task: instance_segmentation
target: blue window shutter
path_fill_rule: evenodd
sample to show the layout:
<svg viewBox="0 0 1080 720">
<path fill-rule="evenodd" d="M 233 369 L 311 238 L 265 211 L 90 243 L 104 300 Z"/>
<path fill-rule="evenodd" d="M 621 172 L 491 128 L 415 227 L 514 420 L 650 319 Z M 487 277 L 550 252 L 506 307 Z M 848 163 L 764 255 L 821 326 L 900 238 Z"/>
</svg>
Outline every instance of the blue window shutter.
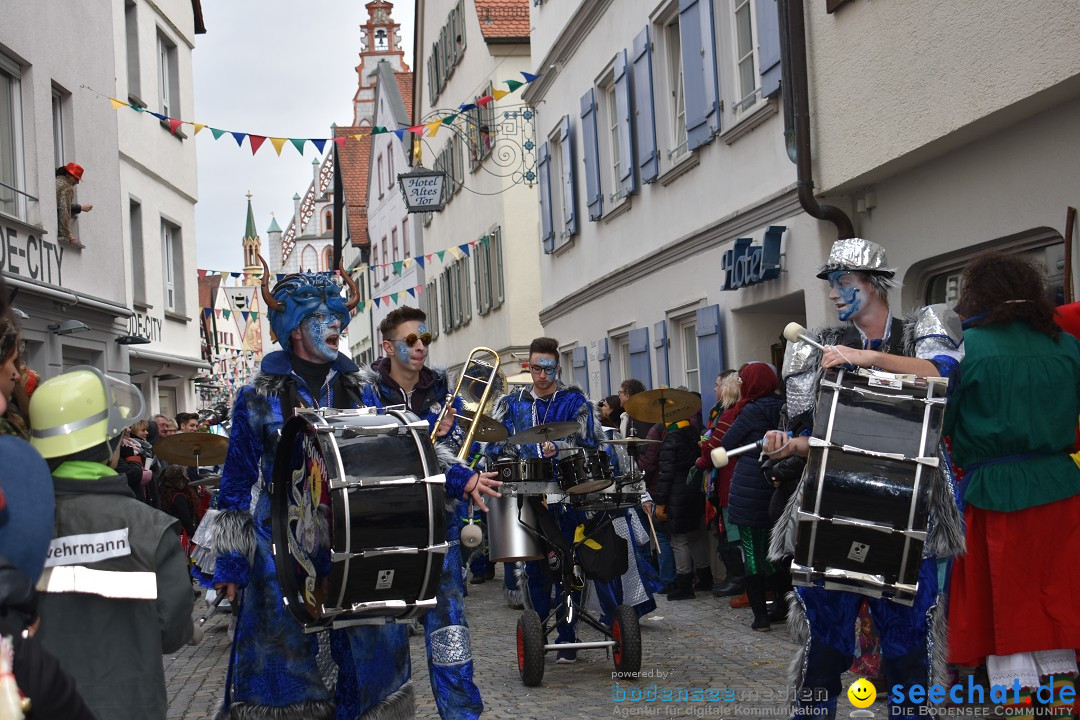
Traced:
<svg viewBox="0 0 1080 720">
<path fill-rule="evenodd" d="M 603 210 L 603 195 L 599 162 L 597 110 L 595 95 L 595 88 L 590 88 L 586 94 L 581 98 L 581 116 L 582 138 L 588 212 L 590 221 L 595 221 L 601 218 Z"/>
<path fill-rule="evenodd" d="M 679 0 L 680 37 L 683 63 L 688 149 L 692 150 L 710 141 L 719 128 L 719 96 L 712 8 L 711 0 Z"/>
<path fill-rule="evenodd" d="M 630 357 L 630 370 L 632 377 L 641 381 L 647 389 L 652 387 L 652 379 L 648 328 L 641 328 L 628 331 L 628 350 Z"/>
<path fill-rule="evenodd" d="M 572 349 L 573 378 L 573 382 L 580 387 L 584 391 L 586 395 L 590 395 L 588 371 L 588 367 L 587 348 L 583 346 L 578 346 Z"/>
<path fill-rule="evenodd" d="M 602 338 L 597 342 L 598 352 L 598 359 L 600 370 L 601 394 L 605 397 L 611 395 L 610 356 L 607 338 Z"/>
<path fill-rule="evenodd" d="M 651 58 L 652 53 L 648 25 L 633 41 L 633 56 L 632 54 L 635 130 L 637 157 L 642 182 L 646 184 L 655 181 L 659 174 Z"/>
<path fill-rule="evenodd" d="M 761 95 L 764 98 L 772 96 L 780 90 L 781 72 L 780 37 L 777 0 L 755 0 L 758 43 L 758 53 Z"/>
<path fill-rule="evenodd" d="M 554 251 L 555 243 L 555 236 L 552 215 L 552 201 L 550 175 L 550 165 L 549 144 L 545 142 L 539 146 L 538 151 L 537 167 L 540 203 L 540 215 L 542 242 L 545 253 L 550 253 Z"/>
<path fill-rule="evenodd" d="M 563 222 L 566 239 L 577 233 L 576 191 L 573 135 L 571 131 L 569 116 L 564 114 L 560 122 L 559 135 L 561 154 Z"/>
<path fill-rule="evenodd" d="M 624 195 L 632 195 L 636 190 L 636 177 L 634 171 L 635 164 L 633 160 L 633 142 L 631 114 L 630 78 L 628 74 L 628 55 L 625 49 L 616 54 L 614 66 L 614 80 L 619 142 L 619 156 L 622 160 L 620 171 L 620 188 Z"/>
<path fill-rule="evenodd" d="M 719 305 L 712 305 L 698 310 L 696 314 L 696 333 L 698 345 L 698 354 L 700 391 L 704 399 L 712 396 L 716 377 L 724 370 L 723 349 L 723 338 L 721 318 L 721 310 Z"/>
<path fill-rule="evenodd" d="M 667 324 L 666 320 L 658 322 L 654 326 L 654 334 L 653 345 L 655 350 L 657 373 L 657 381 L 659 385 L 670 386 L 670 373 L 669 366 Z"/>
</svg>

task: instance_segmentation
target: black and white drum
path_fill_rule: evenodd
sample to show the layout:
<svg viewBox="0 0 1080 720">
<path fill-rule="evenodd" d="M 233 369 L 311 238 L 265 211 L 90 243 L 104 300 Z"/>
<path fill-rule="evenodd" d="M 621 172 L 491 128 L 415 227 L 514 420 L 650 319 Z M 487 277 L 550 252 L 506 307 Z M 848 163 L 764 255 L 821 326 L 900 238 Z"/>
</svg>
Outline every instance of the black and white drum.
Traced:
<svg viewBox="0 0 1080 720">
<path fill-rule="evenodd" d="M 428 435 L 428 424 L 408 412 L 367 408 L 357 410 L 301 409 L 282 427 L 271 490 L 273 554 L 285 606 L 307 632 L 353 625 L 411 621 L 433 607 L 447 548 L 443 477 Z"/>
<path fill-rule="evenodd" d="M 792 565 L 793 582 L 798 585 L 847 590 L 908 605 L 913 605 L 926 534 L 932 482 L 938 482 L 938 454 L 947 385 L 946 379 L 898 376 L 862 370 L 854 372 L 834 368 L 826 372 L 819 389 L 809 455 L 800 490 L 795 559 Z"/>
<path fill-rule="evenodd" d="M 609 457 L 604 451 L 587 448 L 572 448 L 569 455 L 556 461 L 556 478 L 561 490 L 570 495 L 598 492 L 613 485 L 615 477 Z"/>
</svg>

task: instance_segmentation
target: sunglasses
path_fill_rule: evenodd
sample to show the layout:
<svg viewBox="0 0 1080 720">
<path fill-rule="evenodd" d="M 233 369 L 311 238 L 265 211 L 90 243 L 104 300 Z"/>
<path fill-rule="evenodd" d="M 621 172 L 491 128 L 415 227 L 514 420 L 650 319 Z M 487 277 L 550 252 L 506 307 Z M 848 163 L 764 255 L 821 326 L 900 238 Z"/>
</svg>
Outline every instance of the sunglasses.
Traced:
<svg viewBox="0 0 1080 720">
<path fill-rule="evenodd" d="M 426 332 L 418 336 L 416 333 L 410 333 L 403 338 L 402 339 L 406 344 L 410 348 L 414 346 L 418 340 L 426 347 L 430 345 L 432 341 L 432 336 L 430 332 Z"/>
</svg>

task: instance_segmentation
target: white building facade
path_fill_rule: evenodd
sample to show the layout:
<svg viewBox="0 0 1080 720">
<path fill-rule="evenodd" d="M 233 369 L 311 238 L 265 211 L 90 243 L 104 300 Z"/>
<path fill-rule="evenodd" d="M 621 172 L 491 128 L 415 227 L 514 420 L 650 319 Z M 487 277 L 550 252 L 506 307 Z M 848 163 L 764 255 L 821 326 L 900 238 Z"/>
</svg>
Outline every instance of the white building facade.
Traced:
<svg viewBox="0 0 1080 720">
<path fill-rule="evenodd" d="M 0 33 L 0 227 L 4 240 L 0 268 L 10 289 L 18 289 L 14 305 L 30 317 L 22 322 L 29 366 L 47 379 L 77 364 L 91 364 L 116 375 L 128 375 L 142 388 L 152 412 L 162 407 L 171 413 L 194 404 L 189 378 L 200 364 L 196 308 L 194 243 L 195 155 L 192 141 L 179 139 L 146 117 L 127 109 L 114 110 L 108 97 L 129 98 L 129 47 L 140 74 L 139 92 L 158 98 L 162 77 L 168 80 L 169 115 L 181 116 L 192 108 L 191 48 L 202 19 L 191 1 L 180 0 L 152 5 L 137 0 L 70 7 L 24 2 L 7 9 Z M 86 169 L 75 201 L 94 208 L 78 217 L 71 230 L 83 248 L 58 241 L 54 169 L 73 161 Z M 174 229 L 171 302 L 159 266 L 165 224 Z M 140 204 L 143 256 L 136 264 L 129 227 L 134 202 Z M 157 63 L 159 41 L 173 43 L 166 48 L 164 73 Z M 124 345 L 135 336 L 149 340 L 148 345 Z M 134 290 L 142 279 L 142 295 Z"/>
<path fill-rule="evenodd" d="M 720 371 L 755 359 L 780 363 L 783 351 L 782 331 L 787 322 L 826 321 L 826 296 L 814 275 L 836 233 L 801 210 L 796 191 L 796 173 L 785 146 L 778 13 L 775 0 L 603 0 L 599 2 L 539 3 L 532 7 L 534 73 L 539 75 L 524 96 L 537 109 L 538 187 L 541 298 L 543 331 L 561 342 L 564 377 L 587 388 L 594 398 L 616 393 L 622 380 L 637 378 L 647 386 L 682 386 L 702 393 L 705 408 L 712 404 L 715 378 Z"/>
<path fill-rule="evenodd" d="M 396 303 L 391 299 L 372 306 L 370 315 L 377 356 L 381 354 L 381 336 L 378 330 L 383 317 L 400 305 L 422 306 L 428 301 L 423 295 L 426 274 L 425 269 L 416 259 L 424 254 L 420 236 L 420 216 L 408 213 L 396 176 L 408 170 L 408 154 L 405 142 L 394 132 L 410 126 L 411 92 L 407 98 L 402 98 L 402 85 L 412 91 L 411 72 L 406 82 L 399 82 L 400 72 L 396 72 L 390 63 L 382 62 L 377 65 L 374 104 L 374 125 L 384 127 L 390 132 L 372 135 L 367 190 L 368 234 L 371 240 L 371 254 L 369 278 L 372 298 L 398 297 Z"/>
<path fill-rule="evenodd" d="M 134 315 L 128 320 L 128 334 L 150 341 L 130 348 L 132 381 L 142 389 L 150 412 L 170 416 L 197 408 L 192 379 L 209 365 L 200 357 L 199 311 L 196 265 L 195 205 L 197 198 L 196 146 L 191 126 L 184 126 L 172 132 L 169 124 L 121 107 L 115 114 L 119 135 L 120 178 L 119 197 L 126 257 L 127 292 Z M 196 29 L 192 1 L 112 0 L 116 66 L 115 97 L 171 118 L 188 119 L 194 117 L 194 92 L 192 60 Z"/>
<path fill-rule="evenodd" d="M 959 4 L 915 0 L 902 3 L 816 3 L 805 5 L 815 146 L 815 179 L 829 202 L 846 209 L 859 233 L 883 245 L 904 283 L 904 306 L 957 300 L 959 271 L 971 256 L 988 248 L 1027 254 L 1046 268 L 1051 290 L 1061 301 L 1065 252 L 1063 239 L 1067 207 L 1080 205 L 1080 56 L 1076 42 L 1080 4 L 1048 0 L 1002 5 L 988 0 Z"/>
<path fill-rule="evenodd" d="M 535 239 L 537 222 L 534 113 L 517 92 L 478 107 L 476 101 L 507 89 L 506 80 L 523 81 L 522 72 L 532 72 L 528 0 L 493 2 L 486 0 L 419 0 L 416 4 L 416 54 L 414 63 L 413 124 L 418 125 L 461 113 L 453 124 L 441 126 L 433 137 L 425 130 L 418 159 L 427 167 L 446 171 L 443 210 L 426 215 L 421 224 L 424 255 L 446 251 L 442 258 L 427 265 L 422 307 L 428 314 L 428 324 L 437 340 L 431 348 L 432 365 L 453 368 L 461 366 L 472 348 L 482 345 L 498 351 L 506 375 L 515 375 L 532 339 L 542 334 L 540 323 L 539 247 Z M 473 242 L 467 257 L 458 247 Z"/>
</svg>

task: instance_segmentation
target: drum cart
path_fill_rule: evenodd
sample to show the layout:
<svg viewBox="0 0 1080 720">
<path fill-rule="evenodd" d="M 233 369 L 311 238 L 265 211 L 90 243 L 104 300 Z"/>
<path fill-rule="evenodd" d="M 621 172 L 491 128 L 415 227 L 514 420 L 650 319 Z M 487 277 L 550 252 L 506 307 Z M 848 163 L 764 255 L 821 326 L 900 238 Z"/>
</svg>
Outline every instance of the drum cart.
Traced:
<svg viewBox="0 0 1080 720">
<path fill-rule="evenodd" d="M 540 539 L 542 543 L 558 560 L 563 588 L 562 601 L 543 620 L 535 610 L 527 609 L 522 612 L 516 627 L 516 643 L 519 674 L 524 685 L 528 687 L 538 686 L 542 681 L 545 669 L 545 654 L 550 651 L 610 648 L 615 671 L 635 674 L 640 670 L 642 646 L 637 614 L 633 607 L 626 605 L 617 605 L 611 628 L 607 627 L 574 600 L 571 589 L 579 589 L 585 584 L 578 557 L 579 548 L 601 530 L 611 525 L 614 518 L 610 511 L 604 510 L 600 520 L 585 537 L 566 548 L 564 538 L 550 538 L 551 532 L 558 532 L 558 523 L 537 523 L 536 527 L 522 523 L 526 531 Z M 549 642 L 550 637 L 556 630 L 559 623 L 572 621 L 575 617 L 604 636 L 605 640 L 568 643 Z"/>
</svg>

